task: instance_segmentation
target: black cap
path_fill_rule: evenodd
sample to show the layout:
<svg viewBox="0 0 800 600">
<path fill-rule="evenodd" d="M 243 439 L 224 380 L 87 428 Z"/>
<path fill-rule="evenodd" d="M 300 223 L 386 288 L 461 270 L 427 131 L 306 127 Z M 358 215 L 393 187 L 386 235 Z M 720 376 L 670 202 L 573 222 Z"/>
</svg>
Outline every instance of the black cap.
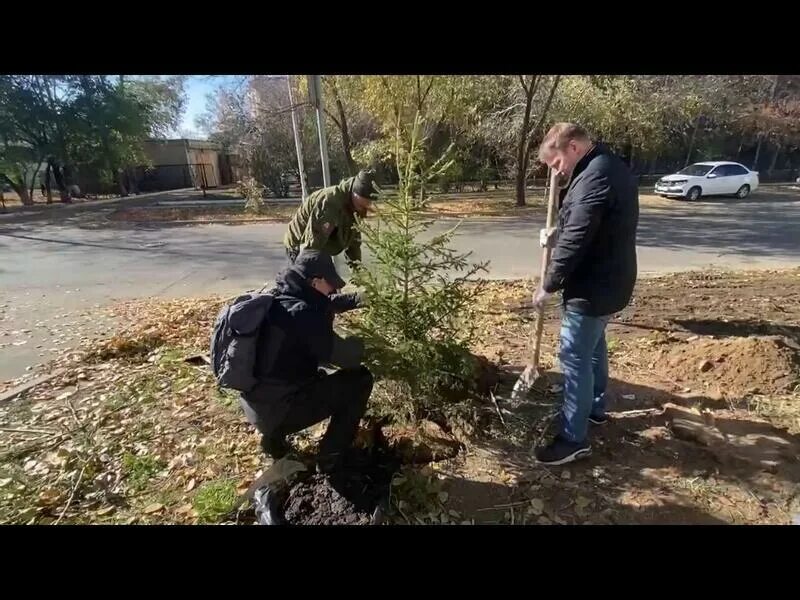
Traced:
<svg viewBox="0 0 800 600">
<path fill-rule="evenodd" d="M 307 279 L 316 278 L 320 278 L 324 279 L 337 290 L 343 288 L 346 284 L 336 271 L 332 258 L 328 253 L 309 249 L 302 249 L 299 253 L 292 267 L 291 268 Z"/>
<path fill-rule="evenodd" d="M 361 170 L 356 176 L 353 181 L 352 192 L 358 195 L 371 200 L 377 199 L 378 195 L 378 190 L 376 185 L 375 187 L 375 172 L 371 170 Z"/>
</svg>

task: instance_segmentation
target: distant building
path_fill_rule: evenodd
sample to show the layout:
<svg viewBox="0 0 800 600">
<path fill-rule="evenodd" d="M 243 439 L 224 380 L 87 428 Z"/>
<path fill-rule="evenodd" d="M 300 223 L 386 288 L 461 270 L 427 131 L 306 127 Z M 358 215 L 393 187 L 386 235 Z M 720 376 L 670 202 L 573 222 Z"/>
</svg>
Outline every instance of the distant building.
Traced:
<svg viewBox="0 0 800 600">
<path fill-rule="evenodd" d="M 140 191 L 151 191 L 175 189 L 191 187 L 198 188 L 214 188 L 232 183 L 230 179 L 230 161 L 227 157 L 222 160 L 224 168 L 221 173 L 220 157 L 221 149 L 218 143 L 202 140 L 179 139 L 150 139 L 145 142 L 144 149 L 153 166 L 143 169 L 139 184 Z"/>
</svg>

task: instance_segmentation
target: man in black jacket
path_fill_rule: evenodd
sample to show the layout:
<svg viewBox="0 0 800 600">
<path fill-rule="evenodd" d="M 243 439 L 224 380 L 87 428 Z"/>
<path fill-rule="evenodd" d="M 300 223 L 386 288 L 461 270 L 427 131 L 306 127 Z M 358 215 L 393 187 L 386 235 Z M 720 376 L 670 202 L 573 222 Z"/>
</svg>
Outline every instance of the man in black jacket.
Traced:
<svg viewBox="0 0 800 600">
<path fill-rule="evenodd" d="M 544 464 L 563 464 L 592 454 L 586 433 L 590 422 L 598 425 L 606 422 L 605 395 L 608 378 L 608 365 L 605 328 L 612 315 L 626 307 L 631 298 L 637 274 L 636 233 L 639 212 L 637 183 L 626 165 L 602 145 L 593 143 L 581 127 L 568 123 L 558 123 L 545 135 L 538 157 L 568 182 L 561 194 L 557 231 L 541 233 L 542 242 L 554 249 L 546 275 L 534 297 L 534 305 L 541 305 L 555 292 L 562 290 L 563 306 L 559 357 L 564 377 L 564 399 L 559 433 L 549 445 L 537 451 L 537 460 Z"/>
<path fill-rule="evenodd" d="M 256 376 L 259 382 L 253 390 L 242 394 L 241 404 L 249 421 L 262 433 L 262 447 L 266 453 L 276 459 L 283 457 L 290 449 L 285 437 L 330 417 L 331 421 L 321 441 L 318 464 L 321 471 L 333 470 L 340 465 L 343 454 L 352 444 L 372 390 L 374 376 L 361 364 L 364 350 L 363 342 L 357 337 L 341 338 L 333 329 L 334 314 L 361 307 L 362 302 L 359 294 L 336 294 L 345 284 L 336 272 L 331 256 L 318 250 L 305 250 L 300 252 L 294 264 L 276 277 L 276 287 L 269 291 L 275 298 L 267 316 L 268 327 L 263 327 L 257 353 Z M 332 375 L 319 368 L 325 364 L 340 367 Z"/>
</svg>

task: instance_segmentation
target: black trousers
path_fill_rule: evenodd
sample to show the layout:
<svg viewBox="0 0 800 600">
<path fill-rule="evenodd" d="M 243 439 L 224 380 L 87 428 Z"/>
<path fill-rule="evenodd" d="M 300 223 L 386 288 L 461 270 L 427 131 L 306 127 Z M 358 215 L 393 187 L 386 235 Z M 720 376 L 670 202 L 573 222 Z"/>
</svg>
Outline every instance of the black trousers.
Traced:
<svg viewBox="0 0 800 600">
<path fill-rule="evenodd" d="M 263 388 L 263 398 L 243 400 L 242 405 L 249 421 L 255 425 L 264 437 L 264 446 L 268 447 L 270 440 L 279 440 L 331 417 L 331 421 L 320 443 L 320 456 L 338 456 L 351 446 L 358 430 L 359 423 L 365 412 L 374 381 L 373 375 L 363 366 L 357 369 L 341 370 L 329 375 L 322 375 L 301 388 L 282 398 L 269 397 L 269 388 Z"/>
</svg>

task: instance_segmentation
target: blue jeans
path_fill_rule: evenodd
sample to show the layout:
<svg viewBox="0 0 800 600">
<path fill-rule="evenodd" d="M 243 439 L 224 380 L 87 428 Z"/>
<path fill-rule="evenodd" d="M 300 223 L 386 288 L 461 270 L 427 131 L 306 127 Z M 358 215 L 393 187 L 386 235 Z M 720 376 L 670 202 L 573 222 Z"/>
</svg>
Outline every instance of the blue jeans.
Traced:
<svg viewBox="0 0 800 600">
<path fill-rule="evenodd" d="M 569 441 L 579 443 L 584 441 L 587 435 L 589 415 L 601 416 L 605 414 L 605 394 L 608 381 L 608 362 L 605 329 L 611 316 L 594 317 L 567 310 L 563 314 L 560 335 L 560 347 L 559 358 L 564 378 L 563 403 L 561 414 L 561 423 L 560 436 Z"/>
</svg>

